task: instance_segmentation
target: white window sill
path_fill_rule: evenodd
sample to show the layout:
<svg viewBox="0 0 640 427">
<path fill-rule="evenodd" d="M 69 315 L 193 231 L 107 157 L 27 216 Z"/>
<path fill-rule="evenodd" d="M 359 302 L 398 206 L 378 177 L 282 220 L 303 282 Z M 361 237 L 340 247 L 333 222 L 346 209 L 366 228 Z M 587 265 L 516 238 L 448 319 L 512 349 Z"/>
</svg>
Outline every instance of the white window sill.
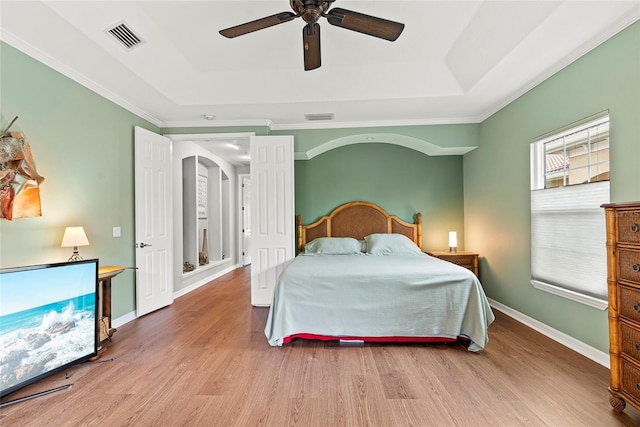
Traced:
<svg viewBox="0 0 640 427">
<path fill-rule="evenodd" d="M 537 289 L 575 301 L 603 311 L 608 308 L 608 301 L 600 299 L 577 292 L 542 282 L 535 280 L 531 280 L 531 284 Z"/>
</svg>

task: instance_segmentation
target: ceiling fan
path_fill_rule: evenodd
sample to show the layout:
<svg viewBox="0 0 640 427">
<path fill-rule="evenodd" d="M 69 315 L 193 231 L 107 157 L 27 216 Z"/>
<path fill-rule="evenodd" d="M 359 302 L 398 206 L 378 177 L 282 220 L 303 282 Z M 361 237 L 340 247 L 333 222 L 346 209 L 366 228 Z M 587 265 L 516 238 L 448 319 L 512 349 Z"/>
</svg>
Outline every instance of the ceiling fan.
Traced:
<svg viewBox="0 0 640 427">
<path fill-rule="evenodd" d="M 320 26 L 317 21 L 323 16 L 332 25 L 391 41 L 395 41 L 403 31 L 404 24 L 340 8 L 333 8 L 329 10 L 330 4 L 336 0 L 289 0 L 293 12 L 283 12 L 225 29 L 218 32 L 229 39 L 280 24 L 301 17 L 307 23 L 303 29 L 304 69 L 309 70 L 321 67 L 320 38 Z"/>
</svg>

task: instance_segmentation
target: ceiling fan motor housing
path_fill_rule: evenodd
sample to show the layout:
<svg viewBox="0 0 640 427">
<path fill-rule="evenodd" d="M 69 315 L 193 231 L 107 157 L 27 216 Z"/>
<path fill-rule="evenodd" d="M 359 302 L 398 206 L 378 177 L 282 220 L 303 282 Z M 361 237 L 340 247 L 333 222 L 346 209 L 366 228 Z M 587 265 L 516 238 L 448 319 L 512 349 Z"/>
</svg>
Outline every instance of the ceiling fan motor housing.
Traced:
<svg viewBox="0 0 640 427">
<path fill-rule="evenodd" d="M 336 0 L 329 1 L 307 0 L 290 0 L 290 6 L 307 24 L 312 24 L 318 21 L 321 16 L 326 13 L 329 8 L 329 4 Z"/>
</svg>

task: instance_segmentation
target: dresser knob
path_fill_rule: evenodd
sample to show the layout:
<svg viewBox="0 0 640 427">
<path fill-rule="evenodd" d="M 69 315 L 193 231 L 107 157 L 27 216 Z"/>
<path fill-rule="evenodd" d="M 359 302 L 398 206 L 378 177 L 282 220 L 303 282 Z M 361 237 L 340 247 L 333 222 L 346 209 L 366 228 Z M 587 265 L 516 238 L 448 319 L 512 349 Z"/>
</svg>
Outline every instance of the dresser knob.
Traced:
<svg viewBox="0 0 640 427">
<path fill-rule="evenodd" d="M 632 265 L 632 268 L 634 272 L 640 272 L 640 264 L 637 263 Z"/>
<path fill-rule="evenodd" d="M 637 233 L 640 229 L 639 225 L 637 224 L 632 224 L 630 227 L 630 231 L 634 233 Z"/>
<path fill-rule="evenodd" d="M 640 352 L 640 343 L 636 343 L 635 346 L 634 346 L 636 350 Z"/>
<path fill-rule="evenodd" d="M 633 309 L 637 312 L 640 313 L 640 304 L 637 303 L 633 305 Z"/>
<path fill-rule="evenodd" d="M 640 383 L 636 383 L 636 384 L 635 386 L 638 391 L 640 391 Z"/>
</svg>

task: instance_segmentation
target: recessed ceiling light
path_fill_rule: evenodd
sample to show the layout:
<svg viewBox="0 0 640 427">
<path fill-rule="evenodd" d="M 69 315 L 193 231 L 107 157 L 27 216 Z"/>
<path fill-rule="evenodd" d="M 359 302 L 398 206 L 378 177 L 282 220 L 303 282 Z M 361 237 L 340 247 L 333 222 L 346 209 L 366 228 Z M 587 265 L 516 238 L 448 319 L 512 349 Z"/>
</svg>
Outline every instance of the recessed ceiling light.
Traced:
<svg viewBox="0 0 640 427">
<path fill-rule="evenodd" d="M 203 114 L 203 118 L 207 120 L 213 120 L 215 119 L 215 115 L 209 114 L 205 114 L 204 116 Z"/>
</svg>

